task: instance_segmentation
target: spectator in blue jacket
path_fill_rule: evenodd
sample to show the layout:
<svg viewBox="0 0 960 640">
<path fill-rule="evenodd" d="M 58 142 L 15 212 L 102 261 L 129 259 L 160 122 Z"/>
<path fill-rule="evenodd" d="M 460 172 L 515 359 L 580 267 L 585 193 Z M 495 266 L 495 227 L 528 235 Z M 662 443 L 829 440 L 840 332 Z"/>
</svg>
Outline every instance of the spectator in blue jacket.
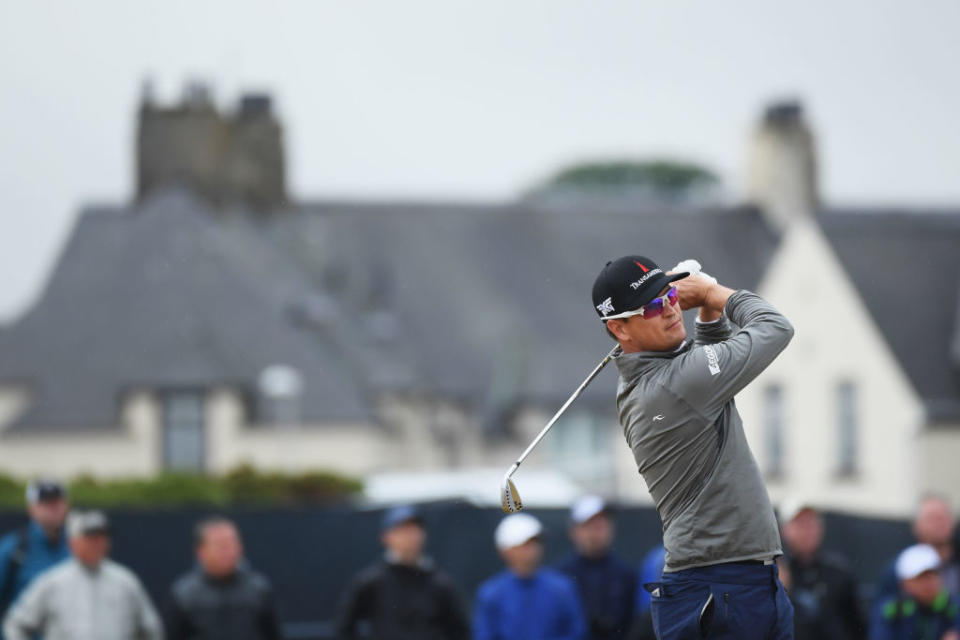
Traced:
<svg viewBox="0 0 960 640">
<path fill-rule="evenodd" d="M 639 587 L 637 591 L 637 596 L 636 605 L 638 613 L 645 614 L 649 612 L 651 601 L 651 594 L 644 588 L 644 584 L 659 581 L 662 575 L 665 563 L 665 558 L 666 552 L 662 543 L 647 552 L 642 561 L 639 573 Z"/>
<path fill-rule="evenodd" d="M 932 545 L 916 544 L 904 550 L 896 559 L 895 570 L 900 586 L 900 594 L 883 602 L 874 609 L 870 632 L 870 640 L 960 640 L 960 603 L 946 590 L 940 571 L 942 560 L 938 552 Z"/>
<path fill-rule="evenodd" d="M 30 520 L 26 526 L 8 534 L 0 540 L 0 620 L 16 599 L 37 576 L 70 556 L 70 552 L 64 526 L 69 507 L 66 489 L 62 483 L 51 480 L 37 480 L 29 483 L 26 492 L 27 509 Z"/>
<path fill-rule="evenodd" d="M 602 498 L 590 495 L 579 499 L 571 508 L 569 533 L 575 550 L 555 568 L 574 579 L 584 608 L 591 640 L 620 640 L 627 637 L 633 623 L 637 585 L 636 571 L 611 550 L 615 532 L 613 520 L 608 506 Z"/>
<path fill-rule="evenodd" d="M 639 575 L 636 603 L 636 618 L 632 635 L 632 640 L 656 640 L 653 625 L 651 610 L 651 594 L 644 586 L 649 583 L 655 583 L 660 582 L 664 568 L 666 551 L 662 543 L 648 551 L 642 560 Z"/>
<path fill-rule="evenodd" d="M 575 586 L 571 580 L 557 571 L 540 568 L 542 549 L 540 539 L 542 527 L 539 521 L 529 514 L 520 513 L 505 517 L 495 530 L 495 543 L 508 569 L 489 579 L 480 586 L 476 601 L 473 629 L 474 640 L 585 640 L 588 632 Z"/>
</svg>

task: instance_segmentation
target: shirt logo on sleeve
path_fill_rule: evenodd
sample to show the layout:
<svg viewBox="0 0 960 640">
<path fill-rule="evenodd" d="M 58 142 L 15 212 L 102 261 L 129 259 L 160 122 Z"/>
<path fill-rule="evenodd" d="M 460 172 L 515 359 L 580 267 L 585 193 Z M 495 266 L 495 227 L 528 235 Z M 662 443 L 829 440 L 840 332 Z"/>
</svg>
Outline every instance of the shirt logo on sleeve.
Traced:
<svg viewBox="0 0 960 640">
<path fill-rule="evenodd" d="M 706 355 L 708 369 L 709 369 L 711 376 L 719 374 L 721 371 L 718 357 L 713 347 L 709 345 L 707 345 L 703 348 Z"/>
</svg>

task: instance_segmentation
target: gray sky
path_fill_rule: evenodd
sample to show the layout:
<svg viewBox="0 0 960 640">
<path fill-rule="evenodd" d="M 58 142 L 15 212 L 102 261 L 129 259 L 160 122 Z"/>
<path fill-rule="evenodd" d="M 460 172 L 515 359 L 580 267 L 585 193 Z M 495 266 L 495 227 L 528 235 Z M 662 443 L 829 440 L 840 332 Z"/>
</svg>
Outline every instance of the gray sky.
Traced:
<svg viewBox="0 0 960 640">
<path fill-rule="evenodd" d="M 960 4 L 954 0 L 916 2 L 811 0 L 788 4 L 762 0 L 715 2 L 423 0 L 265 2 L 221 1 L 139 1 L 31 2 L 0 0 L 0 271 L 0 320 L 11 318 L 36 296 L 82 203 L 126 201 L 132 189 L 132 132 L 142 78 L 151 76 L 162 100 L 174 100 L 186 79 L 208 80 L 220 104 L 233 104 L 242 88 L 270 90 L 285 125 L 292 193 L 299 198 L 334 196 L 508 199 L 564 163 L 585 157 L 672 155 L 698 160 L 719 170 L 733 196 L 741 192 L 746 136 L 763 105 L 772 98 L 795 95 L 803 100 L 818 136 L 824 195 L 829 203 L 960 204 L 960 85 L 955 63 L 960 59 Z"/>
</svg>

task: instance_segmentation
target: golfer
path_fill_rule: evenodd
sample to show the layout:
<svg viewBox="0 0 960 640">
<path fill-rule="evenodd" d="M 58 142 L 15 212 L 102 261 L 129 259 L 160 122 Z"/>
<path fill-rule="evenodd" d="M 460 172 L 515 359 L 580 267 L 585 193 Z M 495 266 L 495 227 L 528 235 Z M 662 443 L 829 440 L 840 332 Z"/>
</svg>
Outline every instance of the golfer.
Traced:
<svg viewBox="0 0 960 640">
<path fill-rule="evenodd" d="M 651 608 L 655 632 L 661 640 L 692 638 L 780 639 L 793 637 L 793 609 L 778 577 L 775 558 L 782 553 L 776 518 L 756 463 L 749 448 L 733 396 L 765 369 L 789 342 L 794 332 L 788 320 L 763 299 L 745 290 L 734 291 L 700 275 L 664 273 L 651 259 L 641 256 L 627 256 L 608 263 L 596 279 L 592 293 L 594 307 L 623 352 L 615 359 L 620 375 L 617 396 L 619 418 L 627 440 L 661 517 L 666 558 L 662 580 L 644 586 L 652 595 Z M 688 341 L 681 311 L 699 307 L 695 340 Z"/>
</svg>

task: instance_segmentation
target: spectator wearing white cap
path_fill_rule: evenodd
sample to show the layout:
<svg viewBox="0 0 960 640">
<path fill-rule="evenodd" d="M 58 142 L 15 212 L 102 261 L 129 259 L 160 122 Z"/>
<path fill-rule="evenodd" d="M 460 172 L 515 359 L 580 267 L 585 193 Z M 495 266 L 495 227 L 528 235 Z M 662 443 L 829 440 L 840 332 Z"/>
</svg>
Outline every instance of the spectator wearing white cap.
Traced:
<svg viewBox="0 0 960 640">
<path fill-rule="evenodd" d="M 600 497 L 593 494 L 578 499 L 571 507 L 569 533 L 575 550 L 555 567 L 574 580 L 582 601 L 592 640 L 619 640 L 627 637 L 632 627 L 637 586 L 637 572 L 612 551 L 615 529 L 609 505 Z"/>
<path fill-rule="evenodd" d="M 23 591 L 36 577 L 69 557 L 70 553 L 63 525 L 69 509 L 66 487 L 60 482 L 52 479 L 39 479 L 29 482 L 26 489 L 26 503 L 30 523 L 0 539 L 0 620 Z M 0 640 L 4 637 L 0 631 Z"/>
<path fill-rule="evenodd" d="M 543 532 L 541 523 L 534 517 L 523 512 L 505 517 L 494 532 L 495 543 L 507 569 L 484 582 L 479 588 L 476 602 L 473 627 L 473 640 L 506 640 L 510 639 L 551 640 L 584 640 L 589 636 L 575 584 L 566 576 L 556 571 L 540 567 L 543 552 L 540 538 Z"/>
<path fill-rule="evenodd" d="M 848 561 L 837 553 L 824 550 L 822 546 L 825 530 L 823 519 L 816 507 L 808 501 L 795 497 L 782 502 L 779 509 L 782 539 L 785 545 L 786 556 L 782 559 L 782 579 L 795 609 L 795 640 L 862 640 L 868 633 L 857 595 L 857 583 Z"/>
<path fill-rule="evenodd" d="M 7 640 L 29 640 L 40 635 L 46 640 L 163 640 L 163 630 L 160 620 L 139 580 L 131 571 L 107 558 L 110 542 L 108 520 L 101 511 L 71 512 L 67 527 L 72 558 L 42 575 L 32 583 L 12 608 L 4 622 L 4 630 Z"/>
<path fill-rule="evenodd" d="M 954 536 L 955 532 L 955 520 L 951 505 L 943 496 L 933 493 L 928 493 L 923 496 L 918 503 L 912 524 L 912 532 L 916 542 L 934 546 L 941 558 L 940 574 L 945 587 L 953 597 L 960 599 L 960 559 L 955 552 Z M 883 602 L 897 595 L 899 586 L 895 570 L 895 558 L 889 564 L 879 579 L 874 597 L 875 604 Z"/>
<path fill-rule="evenodd" d="M 916 544 L 902 551 L 896 559 L 895 570 L 901 589 L 900 595 L 885 602 L 875 609 L 870 631 L 870 640 L 960 640 L 960 604 L 945 588 L 939 571 L 942 564 L 942 557 L 933 546 L 926 544 Z"/>
</svg>

